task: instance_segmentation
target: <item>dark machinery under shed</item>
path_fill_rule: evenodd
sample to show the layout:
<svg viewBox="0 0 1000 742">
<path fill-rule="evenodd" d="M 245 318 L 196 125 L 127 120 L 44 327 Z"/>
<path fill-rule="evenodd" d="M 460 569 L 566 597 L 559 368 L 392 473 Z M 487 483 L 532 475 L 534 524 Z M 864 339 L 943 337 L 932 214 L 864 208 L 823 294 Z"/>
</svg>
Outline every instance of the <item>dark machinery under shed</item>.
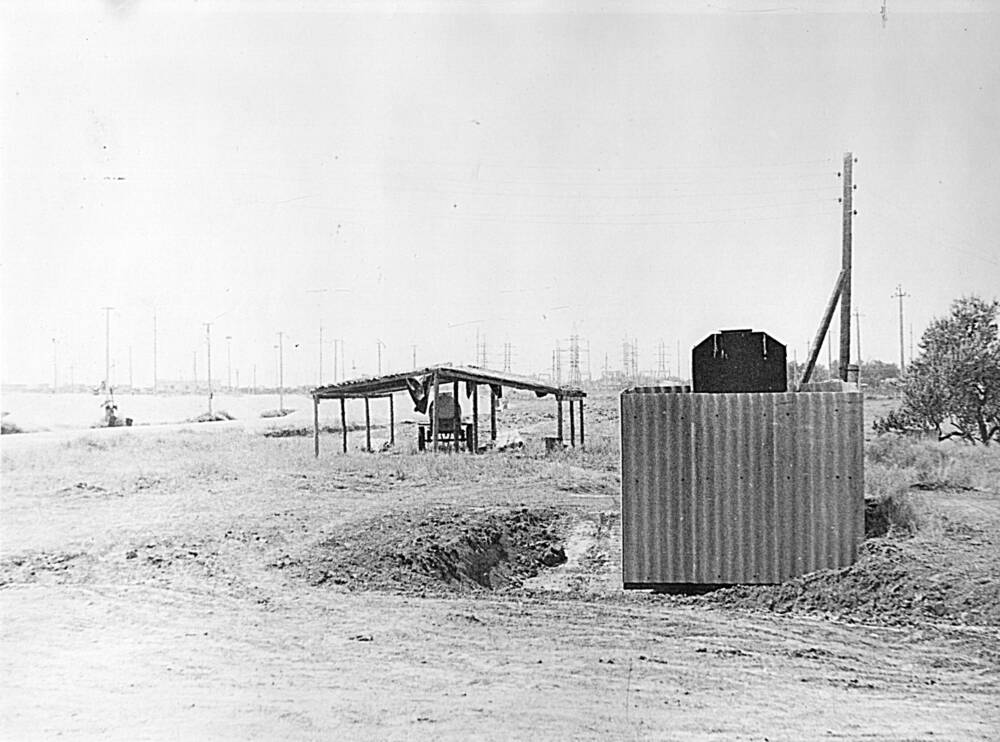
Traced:
<svg viewBox="0 0 1000 742">
<path fill-rule="evenodd" d="M 487 385 L 490 390 L 490 435 L 493 442 L 497 437 L 496 401 L 503 393 L 504 387 L 534 392 L 539 397 L 554 395 L 557 405 L 557 441 L 562 444 L 564 437 L 563 401 L 568 401 L 570 444 L 575 446 L 578 432 L 580 446 L 584 444 L 584 400 L 586 393 L 575 387 L 554 386 L 521 376 L 474 367 L 445 364 L 407 372 L 346 381 L 312 390 L 314 406 L 314 454 L 319 455 L 319 403 L 326 399 L 339 399 L 344 453 L 348 450 L 346 399 L 363 399 L 365 406 L 366 434 L 366 450 L 371 451 L 370 400 L 382 398 L 389 400 L 390 430 L 390 444 L 395 444 L 395 415 L 394 394 L 406 391 L 413 404 L 414 411 L 429 415 L 429 423 L 419 426 L 421 451 L 428 445 L 436 451 L 444 441 L 457 452 L 463 443 L 470 452 L 480 451 L 478 387 Z M 472 403 L 472 424 L 463 424 L 461 420 L 460 393 L 462 383 Z M 454 417 L 448 422 L 442 422 L 441 413 L 434 413 L 435 404 L 439 399 L 438 410 L 448 409 Z M 442 389 L 442 385 L 451 385 L 450 395 Z"/>
</svg>

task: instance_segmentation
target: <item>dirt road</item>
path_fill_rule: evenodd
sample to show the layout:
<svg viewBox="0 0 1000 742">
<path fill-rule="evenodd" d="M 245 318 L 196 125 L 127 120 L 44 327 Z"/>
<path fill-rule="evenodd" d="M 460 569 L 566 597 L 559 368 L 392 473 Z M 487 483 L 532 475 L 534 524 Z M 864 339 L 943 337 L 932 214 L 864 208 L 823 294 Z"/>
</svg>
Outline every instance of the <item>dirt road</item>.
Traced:
<svg viewBox="0 0 1000 742">
<path fill-rule="evenodd" d="M 407 599 L 376 594 L 326 593 L 242 600 L 184 591 L 136 587 L 27 585 L 4 591 L 2 723 L 8 738 L 224 739 L 435 738 L 510 738 L 801 739 L 994 739 L 1000 717 L 995 669 L 955 655 L 941 641 L 915 642 L 900 632 L 833 625 L 815 620 L 768 619 L 649 605 L 633 606 L 553 600 Z"/>
</svg>

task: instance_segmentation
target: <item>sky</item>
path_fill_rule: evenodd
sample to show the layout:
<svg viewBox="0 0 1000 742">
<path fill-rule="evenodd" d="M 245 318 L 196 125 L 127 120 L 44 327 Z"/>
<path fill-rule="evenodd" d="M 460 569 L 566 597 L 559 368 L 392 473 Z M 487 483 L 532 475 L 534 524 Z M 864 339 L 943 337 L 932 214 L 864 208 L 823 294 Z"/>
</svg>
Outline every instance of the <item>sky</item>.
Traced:
<svg viewBox="0 0 1000 742">
<path fill-rule="evenodd" d="M 6 383 L 99 383 L 104 376 L 106 319 L 113 382 L 152 385 L 155 353 L 158 380 L 204 377 L 209 346 L 214 379 L 274 385 L 281 334 L 285 384 L 331 383 L 335 346 L 348 376 L 399 369 L 441 362 L 474 362 L 478 343 L 485 343 L 488 365 L 502 370 L 507 343 L 513 372 L 549 373 L 554 349 L 581 337 L 583 374 L 622 367 L 622 341 L 635 339 L 641 369 L 658 370 L 662 346 L 668 370 L 688 376 L 690 349 L 711 332 L 733 328 L 761 329 L 788 345 L 788 356 L 803 362 L 841 265 L 843 156 L 854 153 L 853 290 L 863 358 L 899 361 L 898 285 L 903 288 L 905 346 L 960 295 L 1000 297 L 1000 15 L 986 2 L 892 2 L 847 1 L 833 14 L 813 2 L 684 3 L 510 2 L 481 3 L 135 2 L 12 3 L 0 6 L 0 379 Z"/>
</svg>

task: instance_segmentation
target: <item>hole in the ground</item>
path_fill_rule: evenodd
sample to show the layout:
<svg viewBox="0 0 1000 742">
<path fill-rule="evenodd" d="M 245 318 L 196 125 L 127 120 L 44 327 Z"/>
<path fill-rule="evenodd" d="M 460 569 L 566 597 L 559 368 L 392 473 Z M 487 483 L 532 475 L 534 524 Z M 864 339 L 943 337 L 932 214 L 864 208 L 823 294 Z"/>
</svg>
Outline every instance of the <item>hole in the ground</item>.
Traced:
<svg viewBox="0 0 1000 742">
<path fill-rule="evenodd" d="M 329 582 L 359 589 L 421 590 L 434 587 L 485 589 L 493 590 L 517 586 L 546 567 L 554 567 L 567 561 L 562 542 L 562 513 L 546 508 L 473 511 L 455 509 L 394 513 L 378 518 L 344 526 L 338 534 L 317 546 L 309 557 L 298 565 L 304 576 L 314 584 Z"/>
</svg>

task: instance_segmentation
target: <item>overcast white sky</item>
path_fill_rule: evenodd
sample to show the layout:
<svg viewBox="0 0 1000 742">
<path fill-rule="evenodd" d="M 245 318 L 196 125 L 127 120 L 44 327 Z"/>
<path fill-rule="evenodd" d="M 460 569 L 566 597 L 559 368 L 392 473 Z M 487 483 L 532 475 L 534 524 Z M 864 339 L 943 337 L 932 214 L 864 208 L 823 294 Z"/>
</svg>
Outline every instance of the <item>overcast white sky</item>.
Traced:
<svg viewBox="0 0 1000 742">
<path fill-rule="evenodd" d="M 158 316 L 160 379 L 191 377 L 195 352 L 204 375 L 205 322 L 213 321 L 213 376 L 225 379 L 226 335 L 244 384 L 256 364 L 259 384 L 274 383 L 276 332 L 286 332 L 286 382 L 316 382 L 320 320 L 327 338 L 344 337 L 349 371 L 375 372 L 377 338 L 385 343 L 383 369 L 403 370 L 416 343 L 418 364 L 474 359 L 476 331 L 486 338 L 491 367 L 502 367 L 504 342 L 513 343 L 515 372 L 548 371 L 553 347 L 575 332 L 590 343 L 592 372 L 620 366 L 622 338 L 637 338 L 642 368 L 656 368 L 658 343 L 683 352 L 718 328 L 750 327 L 771 333 L 802 361 L 840 266 L 840 157 L 855 152 L 855 303 L 861 307 L 862 354 L 894 362 L 898 357 L 896 284 L 903 284 L 915 335 L 960 294 L 1000 295 L 1000 18 L 986 2 L 924 3 L 916 14 L 889 0 L 884 25 L 878 1 L 838 4 L 854 12 L 815 15 L 813 2 L 712 3 L 699 12 L 664 12 L 664 3 L 599 4 L 563 3 L 226 3 L 202 2 L 10 3 L 0 7 L 0 235 L 2 247 L 2 380 L 8 382 L 51 381 L 55 337 L 60 379 L 97 383 L 104 376 L 104 306 L 110 305 L 116 380 L 126 381 L 130 345 L 136 384 L 152 383 L 152 313 Z M 324 382 L 332 381 L 332 348 L 327 344 Z"/>
</svg>

